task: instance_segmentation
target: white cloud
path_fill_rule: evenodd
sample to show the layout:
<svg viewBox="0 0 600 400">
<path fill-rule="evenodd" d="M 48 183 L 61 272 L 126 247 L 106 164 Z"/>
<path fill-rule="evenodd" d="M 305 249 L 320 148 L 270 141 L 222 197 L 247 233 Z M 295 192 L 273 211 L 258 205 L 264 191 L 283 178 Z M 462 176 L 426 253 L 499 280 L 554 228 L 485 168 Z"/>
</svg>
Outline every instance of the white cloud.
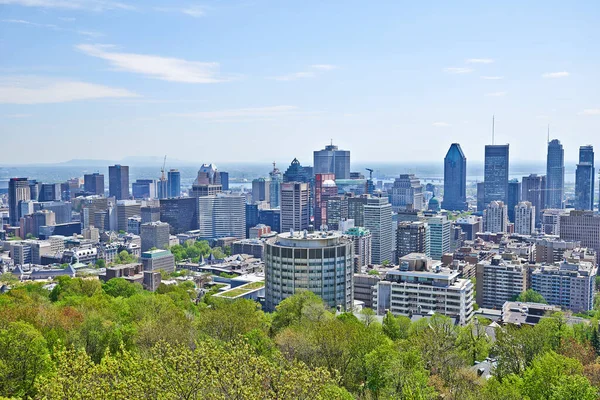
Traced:
<svg viewBox="0 0 600 400">
<path fill-rule="evenodd" d="M 27 118 L 32 116 L 32 114 L 26 114 L 20 113 L 22 114 L 10 114 L 0 115 L 0 118 L 4 118 L 6 119 L 11 118 L 18 119 L 23 118 Z"/>
<path fill-rule="evenodd" d="M 40 104 L 70 102 L 74 101 L 107 98 L 124 98 L 137 97 L 138 95 L 125 89 L 115 88 L 97 84 L 76 81 L 52 79 L 33 76 L 18 77 L 4 77 L 0 78 L 0 104 Z"/>
<path fill-rule="evenodd" d="M 493 59 L 485 58 L 473 58 L 465 60 L 468 63 L 485 64 L 489 64 L 494 62 L 494 60 Z"/>
<path fill-rule="evenodd" d="M 132 10 L 136 8 L 124 3 L 102 0 L 0 0 L 0 4 L 9 5 L 16 5 L 28 7 L 51 8 L 74 10 L 86 10 L 99 12 L 101 11 L 118 9 L 125 10 Z"/>
<path fill-rule="evenodd" d="M 114 67 L 118 70 L 131 72 L 149 76 L 156 79 L 164 80 L 173 82 L 196 83 L 213 83 L 231 80 L 221 76 L 219 72 L 219 63 L 215 62 L 201 62 L 189 61 L 182 59 L 131 53 L 123 53 L 110 51 L 114 46 L 80 44 L 75 47 L 87 55 L 106 60 Z"/>
<path fill-rule="evenodd" d="M 330 71 L 338 68 L 337 67 L 337 66 L 329 64 L 315 64 L 310 66 L 311 68 L 324 71 Z"/>
<path fill-rule="evenodd" d="M 570 73 L 566 71 L 562 71 L 560 72 L 556 72 L 546 73 L 542 74 L 542 77 L 545 78 L 560 78 L 567 77 L 571 74 Z"/>
<path fill-rule="evenodd" d="M 450 127 L 451 125 L 450 123 L 444 122 L 434 122 L 432 125 L 432 126 L 437 127 Z"/>
<path fill-rule="evenodd" d="M 596 108 L 598 109 L 586 109 L 579 113 L 581 115 L 600 115 L 600 108 Z"/>
<path fill-rule="evenodd" d="M 501 76 L 481 76 L 481 79 L 488 80 L 500 80 L 505 79 Z"/>
<path fill-rule="evenodd" d="M 465 74 L 473 72 L 473 70 L 472 68 L 460 67 L 446 67 L 448 68 L 444 68 L 444 72 L 452 74 Z"/>
<path fill-rule="evenodd" d="M 292 115 L 298 113 L 298 107 L 287 105 L 280 105 L 278 106 L 252 108 L 231 109 L 214 111 L 207 111 L 187 113 L 172 113 L 166 114 L 166 116 L 181 117 L 188 117 L 212 120 L 239 119 L 240 118 L 269 118 Z"/>
<path fill-rule="evenodd" d="M 279 76 L 271 77 L 271 79 L 282 81 L 290 81 L 307 78 L 313 78 L 319 75 L 319 73 L 325 72 L 337 69 L 337 66 L 329 64 L 314 64 L 309 66 L 309 70 L 287 74 Z"/>
<path fill-rule="evenodd" d="M 505 91 L 497 91 L 499 92 L 494 92 L 488 93 L 484 96 L 493 97 L 499 97 L 504 96 L 508 93 Z"/>
<path fill-rule="evenodd" d="M 199 6 L 191 6 L 180 11 L 184 12 L 183 13 L 196 18 L 201 17 L 206 15 L 206 11 L 205 7 Z"/>
</svg>

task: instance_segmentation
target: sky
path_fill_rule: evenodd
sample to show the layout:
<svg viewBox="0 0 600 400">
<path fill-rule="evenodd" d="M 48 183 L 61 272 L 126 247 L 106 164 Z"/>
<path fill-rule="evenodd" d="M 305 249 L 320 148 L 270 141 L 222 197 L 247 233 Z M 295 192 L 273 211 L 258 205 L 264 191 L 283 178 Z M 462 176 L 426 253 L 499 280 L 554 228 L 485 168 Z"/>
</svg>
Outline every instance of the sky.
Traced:
<svg viewBox="0 0 600 400">
<path fill-rule="evenodd" d="M 491 144 L 492 118 L 495 114 L 495 144 L 510 143 L 511 161 L 541 161 L 545 159 L 548 124 L 551 137 L 563 141 L 566 160 L 576 160 L 579 145 L 600 145 L 600 2 L 596 1 L 451 1 L 424 2 L 404 1 L 268 1 L 252 0 L 203 2 L 172 0 L 0 0 L 0 164 L 58 162 L 73 159 L 120 159 L 130 156 L 161 156 L 196 162 L 265 162 L 297 158 L 305 164 L 312 164 L 312 152 L 332 142 L 352 152 L 352 161 L 426 162 L 442 160 L 452 142 L 460 143 L 469 161 L 482 161 L 485 144 Z"/>
</svg>

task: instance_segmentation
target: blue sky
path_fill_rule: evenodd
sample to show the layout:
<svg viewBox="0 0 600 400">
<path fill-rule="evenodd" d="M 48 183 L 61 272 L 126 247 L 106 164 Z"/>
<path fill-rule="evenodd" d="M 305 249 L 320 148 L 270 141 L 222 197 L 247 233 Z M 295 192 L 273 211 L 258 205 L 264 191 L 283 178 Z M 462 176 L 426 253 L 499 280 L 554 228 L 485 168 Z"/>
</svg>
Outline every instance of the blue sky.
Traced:
<svg viewBox="0 0 600 400">
<path fill-rule="evenodd" d="M 0 163 L 54 162 L 77 158 L 118 159 L 128 156 L 149 155 L 204 162 L 288 160 L 297 157 L 308 165 L 312 152 L 332 140 L 341 147 L 352 151 L 354 161 L 430 161 L 442 158 L 452 142 L 460 142 L 469 160 L 482 160 L 483 146 L 491 141 L 491 118 L 496 115 L 496 143 L 510 143 L 512 160 L 544 160 L 547 128 L 565 144 L 566 160 L 575 160 L 579 144 L 600 145 L 600 3 L 593 1 L 430 2 L 385 1 L 215 1 L 0 0 Z"/>
</svg>

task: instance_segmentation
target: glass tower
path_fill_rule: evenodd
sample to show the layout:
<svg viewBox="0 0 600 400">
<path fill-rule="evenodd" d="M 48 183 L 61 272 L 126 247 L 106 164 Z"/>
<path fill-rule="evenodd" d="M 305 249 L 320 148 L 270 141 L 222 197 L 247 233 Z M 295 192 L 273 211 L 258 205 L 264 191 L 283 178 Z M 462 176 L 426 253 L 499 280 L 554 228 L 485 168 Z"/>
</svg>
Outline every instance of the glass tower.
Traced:
<svg viewBox="0 0 600 400">
<path fill-rule="evenodd" d="M 509 145 L 485 145 L 484 190 L 484 205 L 488 204 L 492 201 L 501 201 L 508 204 L 508 190 L 509 168 Z"/>
<path fill-rule="evenodd" d="M 466 199 L 466 158 L 459 144 L 453 142 L 444 159 L 444 195 L 441 208 L 452 211 L 463 211 L 468 209 L 468 205 Z"/>
<path fill-rule="evenodd" d="M 547 164 L 547 172 L 546 176 L 547 182 L 546 208 L 563 209 L 564 187 L 564 176 L 565 172 L 564 167 L 564 150 L 562 145 L 559 140 L 555 139 L 548 143 Z"/>
<path fill-rule="evenodd" d="M 594 155 L 593 146 L 588 145 L 586 146 L 581 146 L 579 150 L 579 162 L 577 166 L 576 173 L 575 198 L 575 208 L 582 210 L 593 210 L 594 202 L 595 171 L 594 162 Z"/>
</svg>

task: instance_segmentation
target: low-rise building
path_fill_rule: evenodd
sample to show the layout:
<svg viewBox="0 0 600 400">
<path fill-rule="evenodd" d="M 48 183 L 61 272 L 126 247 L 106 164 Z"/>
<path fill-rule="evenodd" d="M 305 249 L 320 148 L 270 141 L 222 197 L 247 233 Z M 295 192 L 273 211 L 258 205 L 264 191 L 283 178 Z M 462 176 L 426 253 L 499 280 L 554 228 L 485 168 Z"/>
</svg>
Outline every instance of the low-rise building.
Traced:
<svg viewBox="0 0 600 400">
<path fill-rule="evenodd" d="M 155 271 L 162 270 L 166 272 L 173 272 L 175 268 L 174 256 L 170 251 L 157 249 L 155 250 L 151 250 L 141 253 L 141 260 L 143 267 L 143 271 Z"/>
<path fill-rule="evenodd" d="M 231 255 L 240 254 L 248 254 L 254 257 L 259 259 L 263 259 L 264 247 L 264 242 L 258 239 L 244 239 L 236 241 L 231 244 Z"/>
</svg>

